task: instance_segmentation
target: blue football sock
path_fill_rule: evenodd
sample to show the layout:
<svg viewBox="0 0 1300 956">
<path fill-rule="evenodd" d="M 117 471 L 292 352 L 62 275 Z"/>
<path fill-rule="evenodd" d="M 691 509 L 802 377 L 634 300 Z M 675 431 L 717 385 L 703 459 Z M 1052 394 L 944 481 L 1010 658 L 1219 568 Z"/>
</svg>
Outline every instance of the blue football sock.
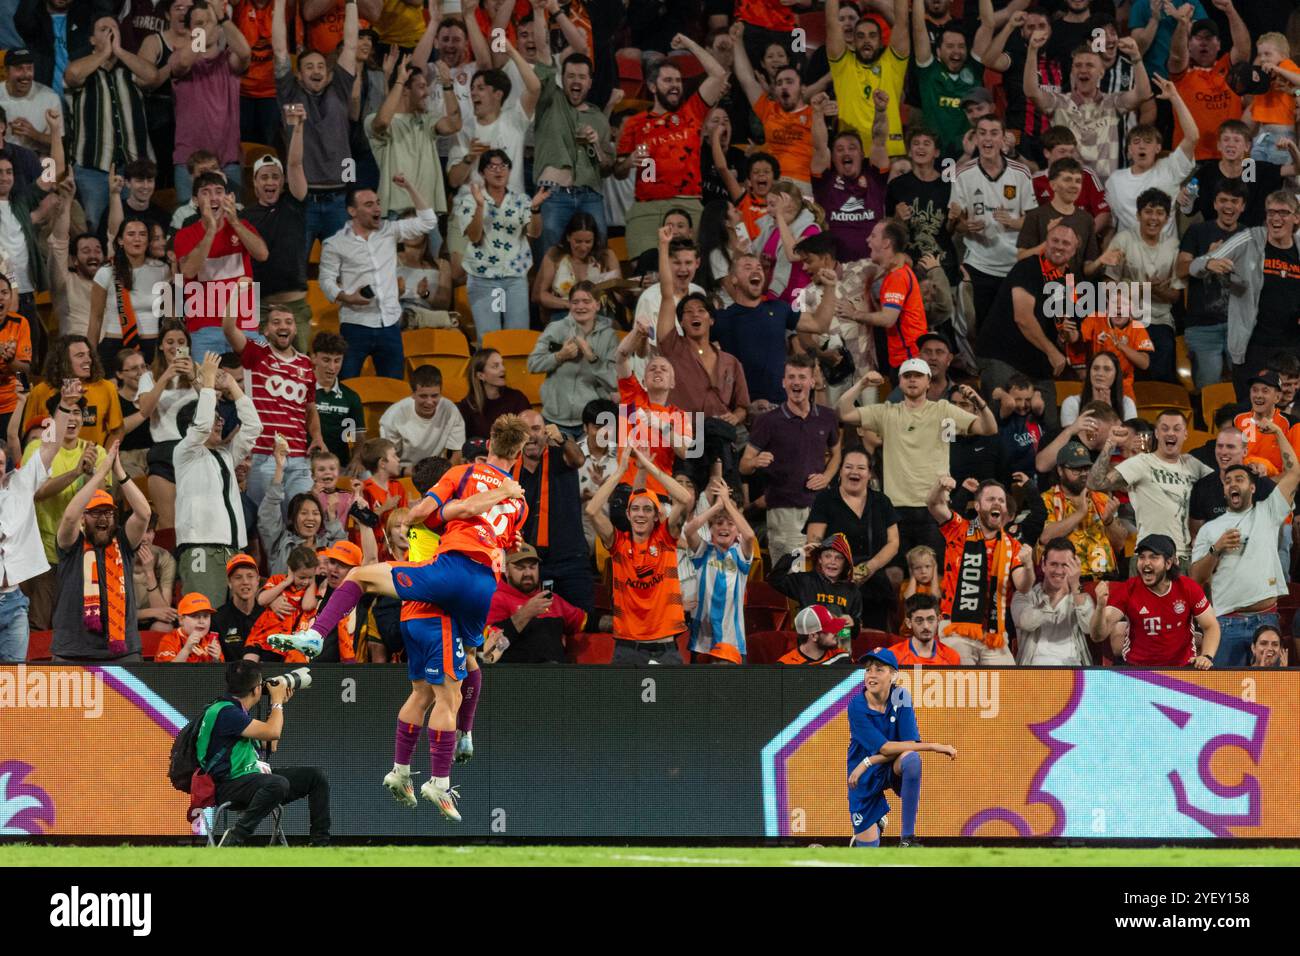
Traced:
<svg viewBox="0 0 1300 956">
<path fill-rule="evenodd" d="M 854 848 L 865 848 L 880 847 L 880 839 L 879 834 L 873 841 L 866 841 L 860 838 L 856 838 L 854 842 Z"/>
<path fill-rule="evenodd" d="M 901 837 L 914 836 L 919 800 L 921 780 L 921 759 L 915 751 L 903 755 L 901 762 L 901 771 L 902 785 L 901 789 L 902 809 Z"/>
</svg>

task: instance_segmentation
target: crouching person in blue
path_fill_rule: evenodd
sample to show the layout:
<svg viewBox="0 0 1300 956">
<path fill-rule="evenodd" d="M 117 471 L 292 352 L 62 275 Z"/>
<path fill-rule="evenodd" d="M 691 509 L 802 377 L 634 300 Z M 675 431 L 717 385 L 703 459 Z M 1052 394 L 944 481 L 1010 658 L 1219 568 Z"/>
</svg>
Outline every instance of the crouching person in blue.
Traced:
<svg viewBox="0 0 1300 956">
<path fill-rule="evenodd" d="M 865 654 L 864 692 L 851 699 L 847 709 L 851 735 L 848 751 L 848 799 L 854 834 L 852 845 L 860 847 L 878 847 L 889 806 L 884 792 L 890 788 L 902 798 L 902 817 L 900 846 L 917 846 L 915 827 L 920 794 L 921 772 L 920 752 L 937 752 L 955 759 L 957 750 L 946 744 L 922 743 L 909 694 L 901 687 L 895 692 L 893 681 L 899 666 L 895 655 L 886 648 Z"/>
<path fill-rule="evenodd" d="M 281 682 L 264 687 L 260 662 L 241 660 L 228 663 L 225 676 L 227 693 L 205 710 L 196 743 L 197 756 L 215 781 L 217 805 L 228 802 L 244 810 L 222 844 L 226 846 L 245 844 L 265 817 L 279 806 L 308 797 L 310 818 L 310 840 L 313 845 L 328 845 L 330 833 L 329 783 L 322 769 L 315 767 L 284 767 L 265 773 L 259 765 L 258 743 L 274 744 L 284 733 L 284 706 L 293 692 Z M 249 713 L 265 693 L 271 698 L 271 708 L 266 721 L 254 719 Z"/>
</svg>

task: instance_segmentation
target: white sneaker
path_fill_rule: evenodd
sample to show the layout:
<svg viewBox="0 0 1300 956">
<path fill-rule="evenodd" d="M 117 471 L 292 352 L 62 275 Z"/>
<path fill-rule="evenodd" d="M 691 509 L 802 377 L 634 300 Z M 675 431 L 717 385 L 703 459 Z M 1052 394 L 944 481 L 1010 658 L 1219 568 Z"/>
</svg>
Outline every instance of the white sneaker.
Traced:
<svg viewBox="0 0 1300 956">
<path fill-rule="evenodd" d="M 458 731 L 458 737 L 454 754 L 454 760 L 455 764 L 464 764 L 469 762 L 472 758 L 474 754 L 474 747 L 472 737 L 472 732 L 467 731 L 463 732 Z"/>
<path fill-rule="evenodd" d="M 392 794 L 396 801 L 410 808 L 418 807 L 418 801 L 415 794 L 409 771 L 403 772 L 393 768 L 383 779 L 383 784 Z"/>
<path fill-rule="evenodd" d="M 429 779 L 421 788 L 420 792 L 423 797 L 436 805 L 445 818 L 454 822 L 461 822 L 462 818 L 455 806 L 455 801 L 459 799 L 459 794 L 456 787 L 441 788 L 434 779 Z"/>
<path fill-rule="evenodd" d="M 295 634 L 272 634 L 267 639 L 268 645 L 275 650 L 283 652 L 298 651 L 310 660 L 319 655 L 323 647 L 323 637 L 311 629 Z"/>
</svg>

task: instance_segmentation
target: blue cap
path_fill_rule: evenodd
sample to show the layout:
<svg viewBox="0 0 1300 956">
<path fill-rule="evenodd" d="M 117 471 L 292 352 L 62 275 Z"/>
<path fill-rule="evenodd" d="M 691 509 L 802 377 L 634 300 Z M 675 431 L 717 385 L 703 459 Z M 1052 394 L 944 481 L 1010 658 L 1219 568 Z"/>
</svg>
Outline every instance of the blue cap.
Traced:
<svg viewBox="0 0 1300 956">
<path fill-rule="evenodd" d="M 877 661 L 897 671 L 900 666 L 896 657 L 892 651 L 886 648 L 880 648 L 868 652 L 859 659 L 864 666 L 872 661 Z"/>
</svg>

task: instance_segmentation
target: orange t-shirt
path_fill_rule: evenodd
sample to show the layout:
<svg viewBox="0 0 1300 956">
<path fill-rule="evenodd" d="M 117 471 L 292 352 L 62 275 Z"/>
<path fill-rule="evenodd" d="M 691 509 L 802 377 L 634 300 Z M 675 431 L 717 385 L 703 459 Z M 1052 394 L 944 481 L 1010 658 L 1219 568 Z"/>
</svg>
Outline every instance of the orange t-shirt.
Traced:
<svg viewBox="0 0 1300 956">
<path fill-rule="evenodd" d="M 614 604 L 613 627 L 615 638 L 636 641 L 650 641 L 673 637 L 686 630 L 678 573 L 676 540 L 668 533 L 666 522 L 660 520 L 645 542 L 637 543 L 630 532 L 616 531 L 612 555 Z"/>
<path fill-rule="evenodd" d="M 1195 159 L 1199 161 L 1218 157 L 1217 137 L 1220 124 L 1228 119 L 1240 119 L 1243 112 L 1241 98 L 1228 86 L 1227 77 L 1231 63 L 1229 54 L 1224 54 L 1211 67 L 1205 68 L 1189 65 L 1186 71 L 1174 77 L 1174 84 L 1195 120 L 1200 133 L 1195 150 Z M 1174 145 L 1176 149 L 1183 138 L 1180 127 Z"/>
<path fill-rule="evenodd" d="M 767 200 L 756 197 L 747 190 L 736 205 L 751 240 L 756 239 L 760 234 L 761 230 L 758 224 L 759 220 L 768 212 L 769 206 Z"/>
<path fill-rule="evenodd" d="M 245 647 L 254 647 L 274 651 L 267 642 L 270 635 L 278 633 L 287 634 L 294 633 L 307 627 L 315 616 L 315 612 L 304 612 L 301 605 L 307 588 L 288 587 L 281 595 L 291 603 L 293 609 L 285 616 L 278 615 L 271 606 L 267 606 L 254 624 L 245 643 Z M 298 651 L 288 651 L 284 657 L 284 663 L 308 663 L 307 658 Z M 270 575 L 263 586 L 263 590 L 272 589 L 284 581 L 287 575 Z"/>
<path fill-rule="evenodd" d="M 1093 315 L 1086 318 L 1080 330 L 1082 342 L 1086 343 L 1090 357 L 1100 351 L 1109 351 L 1117 356 L 1123 378 L 1123 391 L 1126 396 L 1135 399 L 1134 386 L 1134 367 L 1131 362 L 1113 343 L 1119 339 L 1134 351 L 1153 352 L 1154 346 L 1145 325 L 1135 320 L 1121 328 L 1114 327 L 1107 316 Z"/>
<path fill-rule="evenodd" d="M 452 467 L 429 491 L 427 496 L 435 498 L 438 508 L 425 523 L 428 528 L 441 532 L 438 554 L 458 552 L 501 573 L 504 567 L 504 552 L 513 549 L 518 541 L 527 518 L 528 508 L 522 500 L 506 499 L 486 512 L 471 518 L 456 519 L 446 524 L 441 517 L 442 509 L 448 502 L 495 489 L 511 478 L 508 474 L 485 462 Z"/>
<path fill-rule="evenodd" d="M 224 657 L 219 636 L 209 631 L 191 651 L 188 657 L 183 663 L 224 663 Z M 173 662 L 186 643 L 186 635 L 178 628 L 162 637 L 154 657 L 155 662 Z"/>
<path fill-rule="evenodd" d="M 910 637 L 910 627 L 905 608 L 906 600 L 902 594 L 909 583 L 905 580 L 898 585 L 898 612 L 901 623 L 899 632 L 902 637 Z M 937 597 L 941 597 L 937 585 L 918 585 L 915 589 L 914 594 L 932 594 Z"/>
<path fill-rule="evenodd" d="M 812 135 L 813 111 L 811 106 L 803 106 L 789 113 L 764 93 L 753 105 L 753 110 L 762 123 L 765 136 L 765 150 L 778 159 L 783 177 L 811 183 L 811 162 L 813 150 Z"/>
<path fill-rule="evenodd" d="M 20 315 L 10 312 L 0 324 L 0 345 L 11 342 L 15 344 L 14 361 L 30 363 L 33 357 L 30 328 L 26 319 Z M 0 414 L 12 413 L 17 406 L 16 374 L 8 362 L 0 361 Z M 40 410 L 41 416 L 46 415 L 43 404 Z"/>
<path fill-rule="evenodd" d="M 674 112 L 657 113 L 647 110 L 626 119 L 616 152 L 623 156 L 629 154 L 642 144 L 646 146 L 653 164 L 651 176 L 643 167 L 634 167 L 636 201 L 643 202 L 674 198 L 680 196 L 700 197 L 702 192 L 700 155 L 702 125 L 710 109 L 699 94 L 695 92 Z"/>
<path fill-rule="evenodd" d="M 662 439 L 658 424 L 666 419 L 672 420 L 674 433 L 683 433 L 690 438 L 690 417 L 676 406 L 653 403 L 639 380 L 634 375 L 618 380 L 621 424 L 626 436 L 649 457 L 658 468 L 667 474 L 672 473 L 676 455 L 669 442 Z M 660 495 L 666 494 L 663 485 L 652 475 L 646 474 L 646 489 Z M 638 466 L 633 462 L 621 480 L 621 484 L 634 485 Z M 637 440 L 639 436 L 650 435 L 656 436 L 654 442 Z"/>
<path fill-rule="evenodd" d="M 232 14 L 237 27 L 243 35 L 251 48 L 251 55 L 248 68 L 240 79 L 240 96 L 258 99 L 272 98 L 276 95 L 271 37 L 274 9 L 273 2 L 260 8 L 251 0 L 241 0 Z"/>
<path fill-rule="evenodd" d="M 1278 474 L 1284 470 L 1284 466 L 1277 438 L 1271 434 L 1261 432 L 1255 425 L 1253 412 L 1245 412 L 1234 417 L 1233 425 L 1242 432 L 1246 442 L 1245 459 L 1260 458 L 1270 463 Z M 1275 411 L 1273 417 L 1275 423 L 1293 446 L 1296 439 L 1300 437 L 1300 426 L 1292 427 L 1286 418 Z"/>
<path fill-rule="evenodd" d="M 821 659 L 813 660 L 808 658 L 796 647 L 777 660 L 776 664 L 787 665 L 829 665 L 845 661 L 849 656 L 847 651 L 840 649 L 827 650 Z"/>
<path fill-rule="evenodd" d="M 1251 107 L 1251 120 L 1258 124 L 1294 126 L 1296 99 L 1291 84 L 1280 78 L 1267 93 L 1259 94 L 1254 97 Z M 1279 64 L 1281 68 L 1294 73 L 1300 73 L 1300 67 L 1290 59 L 1285 59 Z"/>
<path fill-rule="evenodd" d="M 899 320 L 886 331 L 889 362 L 895 369 L 907 359 L 918 355 L 917 339 L 927 331 L 927 320 L 919 282 L 915 274 L 909 266 L 902 265 L 886 274 L 880 288 L 880 303 L 882 308 L 900 310 Z"/>
<path fill-rule="evenodd" d="M 888 648 L 896 657 L 900 667 L 919 666 L 955 666 L 961 663 L 960 655 L 952 648 L 936 639 L 933 657 L 922 657 L 913 652 L 911 640 L 905 640 Z"/>
<path fill-rule="evenodd" d="M 793 11 L 778 0 L 736 0 L 733 11 L 733 19 L 769 30 L 784 33 L 790 33 L 796 25 L 796 19 Z"/>
<path fill-rule="evenodd" d="M 306 40 L 305 49 L 315 51 L 327 55 L 332 53 L 339 48 L 342 42 L 345 18 L 345 0 L 337 0 L 332 9 L 320 17 L 310 22 L 304 22 L 304 32 Z M 370 23 L 363 18 L 358 18 L 359 30 L 369 29 Z"/>
</svg>

